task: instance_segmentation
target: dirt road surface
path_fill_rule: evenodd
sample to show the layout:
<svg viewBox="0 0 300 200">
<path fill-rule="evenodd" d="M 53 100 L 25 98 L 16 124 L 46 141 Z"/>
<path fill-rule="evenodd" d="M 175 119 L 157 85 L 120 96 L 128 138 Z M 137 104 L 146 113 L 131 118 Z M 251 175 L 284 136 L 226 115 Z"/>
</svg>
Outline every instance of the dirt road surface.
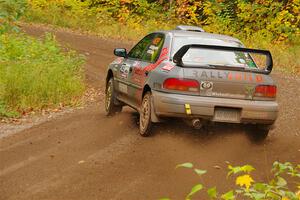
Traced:
<svg viewBox="0 0 300 200">
<path fill-rule="evenodd" d="M 250 164 L 256 167 L 255 180 L 269 180 L 272 163 L 277 160 L 282 161 L 300 162 L 300 79 L 274 72 L 273 77 L 278 83 L 279 88 L 278 101 L 280 105 L 280 115 L 275 127 L 266 141 L 258 143 L 254 141 L 247 135 L 242 127 L 229 125 L 216 125 L 200 131 L 193 130 L 177 120 L 173 120 L 155 127 L 153 137 L 143 138 L 138 135 L 137 113 L 129 108 L 116 116 L 107 118 L 104 113 L 103 98 L 84 109 L 67 114 L 6 137 L 0 138 L 0 200 L 23 199 L 37 200 L 46 199 L 58 200 L 63 199 L 103 199 L 146 200 L 168 197 L 175 199 L 183 199 L 194 184 L 201 182 L 208 186 L 216 185 L 219 190 L 226 191 L 233 183 L 233 179 L 226 179 L 227 167 L 226 161 L 235 165 Z M 104 40 L 93 36 L 87 36 L 61 31 L 55 31 L 57 39 L 62 43 L 86 55 L 88 60 L 85 70 L 87 75 L 87 82 L 103 90 L 106 66 L 113 58 L 112 50 L 116 47 L 130 47 L 130 45 L 115 41 Z M 185 169 L 174 169 L 176 165 L 184 162 L 192 162 L 199 168 L 209 170 L 207 174 L 200 179 L 190 171 Z M 31 35 L 40 36 L 44 34 L 44 28 L 28 26 L 23 28 Z M 206 195 L 198 195 L 196 199 Z"/>
</svg>

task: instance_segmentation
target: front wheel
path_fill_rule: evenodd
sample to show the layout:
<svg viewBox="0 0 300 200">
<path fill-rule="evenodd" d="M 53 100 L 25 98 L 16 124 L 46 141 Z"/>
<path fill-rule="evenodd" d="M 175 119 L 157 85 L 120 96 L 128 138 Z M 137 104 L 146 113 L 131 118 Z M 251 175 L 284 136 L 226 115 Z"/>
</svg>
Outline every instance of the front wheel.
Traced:
<svg viewBox="0 0 300 200">
<path fill-rule="evenodd" d="M 118 112 L 121 112 L 122 108 L 122 106 L 116 104 L 116 95 L 113 82 L 113 78 L 110 78 L 107 84 L 106 89 L 105 103 L 105 107 L 106 115 L 109 116 L 113 115 Z"/>
<path fill-rule="evenodd" d="M 150 135 L 151 133 L 151 128 L 152 124 L 151 117 L 151 92 L 147 92 L 144 96 L 142 102 L 140 110 L 139 128 L 140 135 L 145 137 Z"/>
</svg>

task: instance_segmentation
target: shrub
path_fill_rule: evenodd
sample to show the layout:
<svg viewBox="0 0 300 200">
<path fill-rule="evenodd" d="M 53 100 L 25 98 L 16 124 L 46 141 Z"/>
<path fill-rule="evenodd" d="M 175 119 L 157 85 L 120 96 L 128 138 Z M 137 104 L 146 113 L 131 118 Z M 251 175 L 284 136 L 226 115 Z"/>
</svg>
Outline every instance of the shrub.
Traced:
<svg viewBox="0 0 300 200">
<path fill-rule="evenodd" d="M 84 78 L 83 76 L 82 65 L 84 61 L 82 57 L 77 55 L 74 51 L 62 52 L 61 48 L 56 41 L 53 35 L 47 34 L 43 40 L 39 40 L 22 34 L 2 34 L 0 37 L 0 117 L 9 117 L 19 115 L 29 110 L 37 110 L 45 108 L 57 106 L 58 104 L 71 105 L 79 102 L 79 98 L 84 89 L 83 82 Z"/>
<path fill-rule="evenodd" d="M 18 29 L 15 23 L 24 13 L 27 7 L 27 1 L 25 0 L 0 0 L 0 34 L 2 34 L 9 31 L 18 31 Z"/>
<path fill-rule="evenodd" d="M 236 176 L 235 179 L 236 188 L 234 188 L 220 195 L 215 187 L 205 188 L 205 186 L 199 183 L 192 187 L 191 191 L 188 194 L 185 199 L 187 200 L 191 200 L 194 195 L 204 189 L 206 189 L 207 198 L 212 200 L 215 199 L 232 200 L 236 199 L 263 200 L 300 200 L 300 164 L 294 166 L 291 162 L 281 163 L 277 161 L 273 163 L 272 170 L 273 178 L 267 183 L 261 182 L 257 182 L 252 178 L 251 173 L 256 169 L 250 165 L 238 166 L 234 167 L 230 165 L 228 167 L 228 176 Z M 176 168 L 185 168 L 192 169 L 199 177 L 207 173 L 207 171 L 195 168 L 192 163 L 182 163 L 184 164 L 177 165 Z M 287 177 L 288 176 L 290 181 L 289 184 L 284 177 Z M 159 200 L 171 200 L 168 198 L 163 198 Z"/>
</svg>

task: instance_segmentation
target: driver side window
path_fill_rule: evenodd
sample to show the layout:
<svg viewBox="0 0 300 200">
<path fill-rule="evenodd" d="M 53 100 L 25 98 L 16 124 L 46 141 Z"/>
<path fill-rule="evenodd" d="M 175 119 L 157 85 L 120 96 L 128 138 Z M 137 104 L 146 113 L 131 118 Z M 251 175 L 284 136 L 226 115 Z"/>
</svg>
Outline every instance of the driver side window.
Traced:
<svg viewBox="0 0 300 200">
<path fill-rule="evenodd" d="M 153 38 L 155 34 L 152 34 L 148 35 L 142 39 L 139 43 L 132 48 L 128 55 L 129 58 L 137 59 L 141 60 L 145 50 L 149 45 L 152 41 Z"/>
</svg>

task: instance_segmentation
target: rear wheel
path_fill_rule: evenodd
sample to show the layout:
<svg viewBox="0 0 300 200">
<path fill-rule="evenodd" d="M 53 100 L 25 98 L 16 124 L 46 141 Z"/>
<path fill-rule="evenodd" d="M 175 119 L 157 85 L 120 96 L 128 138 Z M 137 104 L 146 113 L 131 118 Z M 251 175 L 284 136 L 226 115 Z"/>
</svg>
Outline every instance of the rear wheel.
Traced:
<svg viewBox="0 0 300 200">
<path fill-rule="evenodd" d="M 252 139 L 256 141 L 261 141 L 265 140 L 268 136 L 270 130 L 270 126 L 268 125 L 252 125 L 248 127 L 248 131 Z"/>
<path fill-rule="evenodd" d="M 152 124 L 151 117 L 151 92 L 147 92 L 144 96 L 142 102 L 142 104 L 140 110 L 139 128 L 140 135 L 145 137 L 150 135 L 151 133 L 151 128 Z"/>
<path fill-rule="evenodd" d="M 113 115 L 118 112 L 121 112 L 122 110 L 122 105 L 117 105 L 116 102 L 116 94 L 114 89 L 113 78 L 110 78 L 107 84 L 106 89 L 105 103 L 105 107 L 106 115 L 109 116 Z"/>
</svg>

